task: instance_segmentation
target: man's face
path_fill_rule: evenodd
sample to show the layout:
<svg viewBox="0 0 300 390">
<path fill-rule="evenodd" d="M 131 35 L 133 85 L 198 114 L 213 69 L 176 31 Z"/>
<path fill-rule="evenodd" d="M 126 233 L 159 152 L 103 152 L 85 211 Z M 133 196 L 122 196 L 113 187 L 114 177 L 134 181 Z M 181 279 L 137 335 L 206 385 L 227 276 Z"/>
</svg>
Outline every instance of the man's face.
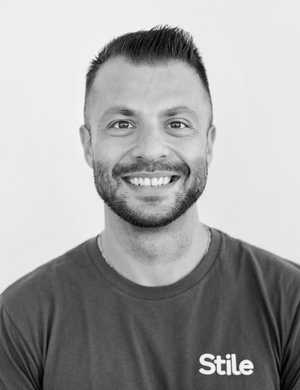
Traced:
<svg viewBox="0 0 300 390">
<path fill-rule="evenodd" d="M 210 126 L 211 116 L 211 108 L 208 95 L 199 78 L 193 68 L 181 61 L 171 60 L 166 63 L 146 64 L 132 64 L 122 56 L 108 60 L 99 70 L 88 97 L 86 108 L 86 120 L 91 130 L 91 135 L 85 126 L 81 127 L 81 137 L 87 162 L 93 168 L 95 185 L 98 193 L 103 200 L 117 215 L 131 224 L 141 227 L 162 227 L 174 221 L 188 210 L 197 200 L 205 188 L 207 176 L 207 166 L 211 159 L 214 136 L 214 128 Z"/>
</svg>

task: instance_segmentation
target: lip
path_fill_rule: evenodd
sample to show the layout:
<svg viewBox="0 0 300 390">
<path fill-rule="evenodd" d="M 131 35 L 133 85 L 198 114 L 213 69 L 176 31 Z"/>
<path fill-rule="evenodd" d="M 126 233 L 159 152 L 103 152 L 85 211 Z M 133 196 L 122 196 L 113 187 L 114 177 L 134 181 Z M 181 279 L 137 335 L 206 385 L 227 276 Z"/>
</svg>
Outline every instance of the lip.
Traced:
<svg viewBox="0 0 300 390">
<path fill-rule="evenodd" d="M 160 171 L 158 172 L 141 172 L 131 173 L 123 176 L 121 177 L 127 179 L 137 177 L 147 178 L 145 177 L 152 178 L 168 177 L 173 176 L 182 176 L 176 172 L 168 171 Z"/>
<path fill-rule="evenodd" d="M 138 186 L 133 184 L 128 180 L 131 176 L 130 176 L 122 177 L 122 181 L 132 189 L 136 191 L 150 192 L 167 190 L 172 188 L 173 187 L 179 182 L 181 181 L 181 176 L 177 175 L 173 175 L 177 177 L 176 180 L 171 181 L 170 183 L 164 185 L 152 186 L 151 185 L 147 186 Z M 164 177 L 162 176 L 150 176 L 153 177 Z M 174 176 L 172 175 L 167 175 L 170 176 Z M 132 176 L 133 177 L 138 177 L 136 176 Z"/>
</svg>

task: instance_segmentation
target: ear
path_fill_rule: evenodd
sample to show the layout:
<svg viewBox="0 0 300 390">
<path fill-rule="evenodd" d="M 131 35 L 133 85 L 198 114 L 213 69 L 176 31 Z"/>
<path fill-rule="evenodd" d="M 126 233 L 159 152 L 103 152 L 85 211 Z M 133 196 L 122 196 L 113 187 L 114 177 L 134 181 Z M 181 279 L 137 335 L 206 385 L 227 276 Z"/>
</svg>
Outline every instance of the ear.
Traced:
<svg viewBox="0 0 300 390">
<path fill-rule="evenodd" d="M 85 159 L 88 165 L 92 168 L 93 166 L 93 154 L 91 132 L 85 125 L 82 125 L 80 128 L 80 134 L 81 142 L 83 147 Z"/>
<path fill-rule="evenodd" d="M 211 162 L 213 155 L 213 148 L 215 140 L 216 134 L 216 129 L 214 125 L 212 125 L 208 128 L 207 135 L 207 162 L 209 166 Z"/>
</svg>

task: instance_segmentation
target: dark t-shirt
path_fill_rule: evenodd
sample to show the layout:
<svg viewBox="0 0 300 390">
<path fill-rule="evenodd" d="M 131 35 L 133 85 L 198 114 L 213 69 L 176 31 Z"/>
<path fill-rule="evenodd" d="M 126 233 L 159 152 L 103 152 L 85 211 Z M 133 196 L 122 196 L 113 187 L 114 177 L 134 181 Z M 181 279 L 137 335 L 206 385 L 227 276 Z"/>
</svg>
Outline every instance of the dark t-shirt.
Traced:
<svg viewBox="0 0 300 390">
<path fill-rule="evenodd" d="M 95 236 L 60 256 L 42 265 L 10 285 L 0 296 L 0 389 L 11 390 L 177 390 L 300 390 L 300 265 L 253 246 L 212 228 L 212 239 L 208 253 L 188 275 L 173 284 L 153 287 L 139 285 L 123 277 L 107 264 L 98 248 Z"/>
</svg>

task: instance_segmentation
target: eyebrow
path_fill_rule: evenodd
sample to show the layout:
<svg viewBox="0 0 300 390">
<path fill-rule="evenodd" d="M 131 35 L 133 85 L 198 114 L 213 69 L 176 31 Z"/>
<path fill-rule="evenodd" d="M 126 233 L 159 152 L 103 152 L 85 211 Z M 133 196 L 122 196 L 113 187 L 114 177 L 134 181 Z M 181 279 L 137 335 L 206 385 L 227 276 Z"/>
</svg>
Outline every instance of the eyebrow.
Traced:
<svg viewBox="0 0 300 390">
<path fill-rule="evenodd" d="M 134 116 L 139 113 L 125 106 L 113 106 L 108 109 L 103 113 L 102 118 L 102 119 L 109 115 L 114 114 L 121 114 L 125 116 Z M 181 112 L 187 112 L 197 117 L 197 113 L 193 110 L 187 106 L 181 105 L 169 108 L 165 110 L 162 110 L 160 114 L 162 116 L 174 116 Z"/>
</svg>

